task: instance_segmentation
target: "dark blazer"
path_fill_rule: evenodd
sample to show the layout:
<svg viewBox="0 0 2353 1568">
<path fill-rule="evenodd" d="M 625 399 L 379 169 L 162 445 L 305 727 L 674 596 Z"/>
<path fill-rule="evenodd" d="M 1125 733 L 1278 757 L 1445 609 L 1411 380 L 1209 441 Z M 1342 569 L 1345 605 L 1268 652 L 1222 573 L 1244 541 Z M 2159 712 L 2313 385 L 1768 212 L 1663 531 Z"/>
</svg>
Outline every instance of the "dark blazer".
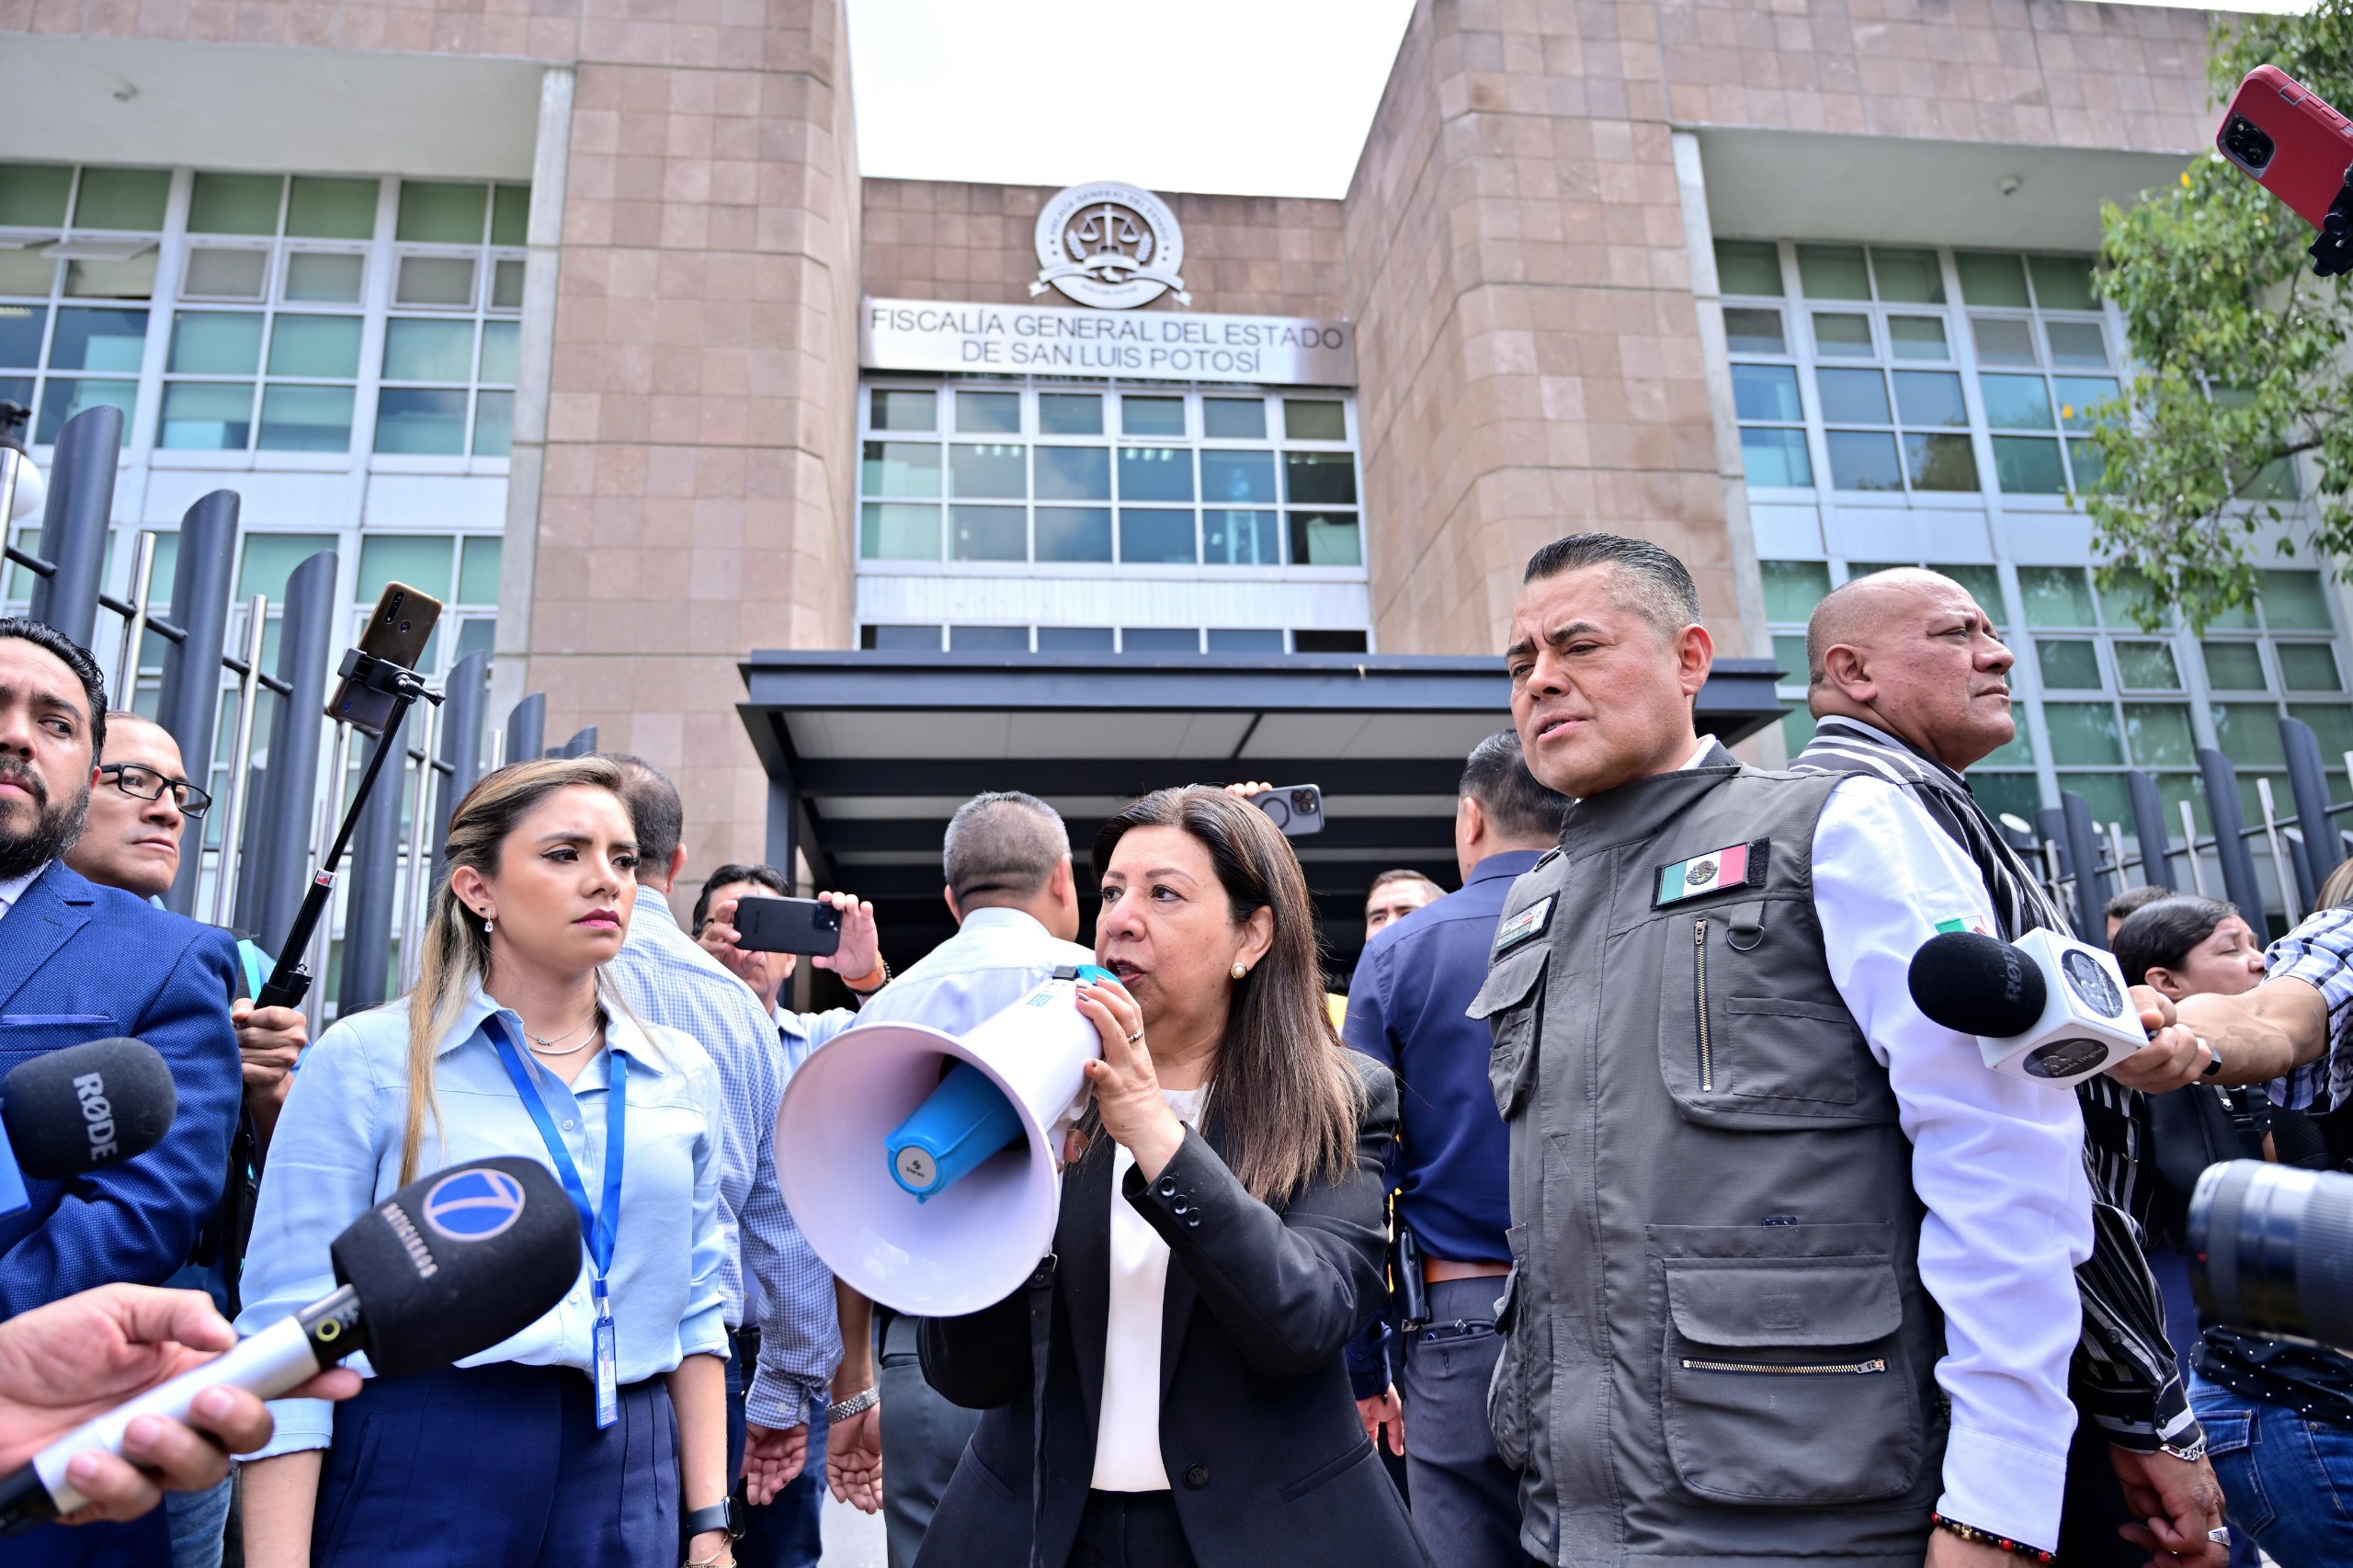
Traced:
<svg viewBox="0 0 2353 1568">
<path fill-rule="evenodd" d="M 1251 1197 L 1223 1161 L 1214 1097 L 1204 1133 L 1190 1131 L 1157 1181 L 1129 1170 L 1122 1192 L 1170 1246 L 1162 1338 L 1161 1450 L 1186 1538 L 1202 1568 L 1421 1568 L 1429 1559 L 1363 1431 L 1342 1358 L 1347 1341 L 1380 1305 L 1383 1289 L 1382 1162 L 1396 1133 L 1397 1096 L 1392 1074 L 1348 1052 L 1369 1089 L 1353 1171 L 1344 1182 L 1313 1184 L 1279 1212 Z M 985 1412 L 931 1523 L 916 1568 L 1028 1568 L 1031 1529 L 1032 1362 L 1025 1291 L 973 1315 L 925 1322 L 920 1344 L 926 1378 L 951 1402 Z M 1072 1551 L 1093 1471 L 1108 1321 L 1111 1141 L 1099 1135 L 1062 1186 L 1046 1405 L 1043 1562 L 1064 1564 Z"/>
</svg>

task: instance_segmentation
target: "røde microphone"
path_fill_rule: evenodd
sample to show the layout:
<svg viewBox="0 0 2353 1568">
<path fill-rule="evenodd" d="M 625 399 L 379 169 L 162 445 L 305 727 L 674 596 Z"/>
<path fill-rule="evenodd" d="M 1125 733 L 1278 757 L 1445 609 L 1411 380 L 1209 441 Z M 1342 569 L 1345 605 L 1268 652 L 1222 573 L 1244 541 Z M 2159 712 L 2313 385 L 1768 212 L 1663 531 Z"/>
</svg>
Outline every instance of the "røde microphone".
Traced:
<svg viewBox="0 0 2353 1568">
<path fill-rule="evenodd" d="M 0 1217 L 19 1212 L 30 1206 L 24 1179 L 63 1180 L 136 1156 L 155 1145 L 171 1127 L 176 1106 L 175 1086 L 166 1062 L 152 1047 L 135 1039 L 112 1037 L 51 1051 L 18 1065 L 0 1080 Z"/>
<path fill-rule="evenodd" d="M 2148 1040 L 2129 1000 L 2123 975 L 2111 954 L 2046 929 L 2036 929 L 2013 945 L 1979 933 L 1946 932 L 1934 937 L 1916 952 L 1907 973 L 1911 996 L 1925 1016 L 1946 1028 L 1976 1036 L 1988 1068 L 2060 1085 L 2071 1085 L 2091 1076 L 2145 1046 Z"/>
<path fill-rule="evenodd" d="M 542 1316 L 574 1286 L 583 1263 L 576 1211 L 546 1167 L 525 1158 L 500 1155 L 453 1166 L 404 1187 L 358 1218 L 331 1244 L 330 1253 L 339 1289 L 211 1360 L 155 1387 L 55 1441 L 0 1481 L 0 1535 L 17 1534 L 80 1506 L 85 1500 L 66 1480 L 67 1464 L 77 1453 L 101 1449 L 119 1454 L 126 1426 L 143 1414 L 185 1420 L 195 1395 L 208 1388 L 235 1385 L 267 1400 L 286 1392 L 347 1356 L 364 1350 L 378 1375 L 399 1375 L 439 1367 L 495 1346 Z"/>
</svg>

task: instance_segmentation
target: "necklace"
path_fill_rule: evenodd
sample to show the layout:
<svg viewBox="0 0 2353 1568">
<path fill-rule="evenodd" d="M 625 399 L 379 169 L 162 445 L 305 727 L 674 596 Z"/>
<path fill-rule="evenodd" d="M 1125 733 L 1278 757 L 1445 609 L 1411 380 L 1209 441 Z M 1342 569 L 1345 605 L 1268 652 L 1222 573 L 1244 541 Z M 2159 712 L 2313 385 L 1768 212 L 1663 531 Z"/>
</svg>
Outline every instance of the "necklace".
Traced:
<svg viewBox="0 0 2353 1568">
<path fill-rule="evenodd" d="M 527 1029 L 527 1037 L 530 1041 L 535 1054 L 567 1056 L 585 1049 L 595 1039 L 594 1033 L 576 1045 L 562 1050 L 555 1049 L 558 1041 L 568 1037 L 577 1030 L 568 1031 L 551 1039 L 530 1035 Z M 598 1007 L 579 1028 L 590 1028 L 602 1021 L 602 1010 Z"/>
</svg>

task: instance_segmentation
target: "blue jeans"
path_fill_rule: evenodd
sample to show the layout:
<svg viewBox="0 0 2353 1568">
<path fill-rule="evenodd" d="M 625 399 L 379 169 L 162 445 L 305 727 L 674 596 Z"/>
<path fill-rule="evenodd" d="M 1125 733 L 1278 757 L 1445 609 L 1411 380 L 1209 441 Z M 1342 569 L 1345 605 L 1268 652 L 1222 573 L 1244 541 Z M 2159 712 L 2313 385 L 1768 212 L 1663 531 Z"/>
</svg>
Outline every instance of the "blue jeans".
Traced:
<svg viewBox="0 0 2353 1568">
<path fill-rule="evenodd" d="M 2249 1535 L 2283 1568 L 2338 1568 L 2353 1561 L 2353 1428 L 2304 1418 L 2283 1403 L 2251 1402 L 2199 1376 L 2191 1383 L 2192 1403 L 2208 1436 L 2210 1460 L 2225 1494 L 2228 1521 L 2234 1534 Z"/>
</svg>

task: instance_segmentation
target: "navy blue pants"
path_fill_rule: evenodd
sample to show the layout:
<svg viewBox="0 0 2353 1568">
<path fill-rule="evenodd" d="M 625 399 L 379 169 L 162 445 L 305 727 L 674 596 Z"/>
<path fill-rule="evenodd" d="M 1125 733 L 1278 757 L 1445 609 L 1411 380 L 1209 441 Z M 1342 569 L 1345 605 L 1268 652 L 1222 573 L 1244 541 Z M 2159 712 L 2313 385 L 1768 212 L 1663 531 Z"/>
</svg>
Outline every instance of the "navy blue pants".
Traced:
<svg viewBox="0 0 2353 1568">
<path fill-rule="evenodd" d="M 597 1430 L 592 1383 L 579 1369 L 502 1365 L 369 1380 L 359 1395 L 335 1407 L 334 1441 L 323 1469 L 313 1537 L 314 1568 L 673 1568 L 681 1561 L 679 1449 L 667 1387 L 658 1377 L 621 1388 L 617 1425 Z"/>
</svg>

